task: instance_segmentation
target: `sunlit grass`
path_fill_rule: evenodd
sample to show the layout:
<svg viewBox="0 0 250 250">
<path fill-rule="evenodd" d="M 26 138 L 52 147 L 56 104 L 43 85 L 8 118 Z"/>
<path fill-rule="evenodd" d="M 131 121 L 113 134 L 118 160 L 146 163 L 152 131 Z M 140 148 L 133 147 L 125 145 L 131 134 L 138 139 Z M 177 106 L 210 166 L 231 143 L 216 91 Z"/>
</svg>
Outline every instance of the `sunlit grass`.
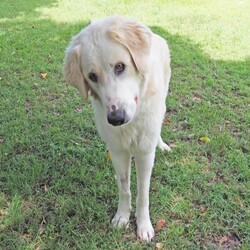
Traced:
<svg viewBox="0 0 250 250">
<path fill-rule="evenodd" d="M 61 0 L 53 7 L 36 9 L 42 16 L 60 23 L 71 23 L 87 21 L 111 15 L 123 15 L 135 18 L 142 21 L 148 25 L 159 26 L 172 34 L 177 34 L 188 38 L 202 46 L 202 50 L 212 58 L 217 59 L 243 60 L 250 56 L 250 50 L 249 46 L 250 36 L 249 31 L 250 17 L 249 12 L 250 6 L 250 2 L 245 0 L 239 1 L 216 0 L 208 1 L 146 1 L 138 0 L 140 1 L 97 1 L 79 0 L 73 1 Z"/>
</svg>

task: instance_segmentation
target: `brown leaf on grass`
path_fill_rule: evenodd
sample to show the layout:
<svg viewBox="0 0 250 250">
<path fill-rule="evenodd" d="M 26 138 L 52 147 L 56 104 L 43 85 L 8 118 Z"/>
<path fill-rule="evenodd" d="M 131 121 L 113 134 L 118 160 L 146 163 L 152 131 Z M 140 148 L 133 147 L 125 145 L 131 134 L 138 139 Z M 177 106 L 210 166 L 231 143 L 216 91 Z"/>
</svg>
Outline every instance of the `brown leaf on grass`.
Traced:
<svg viewBox="0 0 250 250">
<path fill-rule="evenodd" d="M 219 241 L 219 242 L 221 245 L 227 242 L 228 240 L 229 242 L 229 238 L 227 236 L 223 236 Z"/>
<path fill-rule="evenodd" d="M 49 184 L 49 180 L 45 180 L 44 183 L 44 192 L 48 192 Z"/>
<path fill-rule="evenodd" d="M 240 246 L 240 242 L 241 242 L 239 238 L 236 234 L 232 234 L 234 235 L 230 235 L 221 237 L 215 237 L 215 241 L 218 245 L 218 242 L 222 248 L 223 249 L 240 249 L 239 246 Z"/>
<path fill-rule="evenodd" d="M 207 207 L 201 206 L 200 209 L 201 212 L 204 213 L 205 213 L 207 209 L 205 208 Z"/>
<path fill-rule="evenodd" d="M 8 215 L 8 210 L 6 209 L 1 209 L 0 212 L 0 217 L 3 216 Z"/>
<path fill-rule="evenodd" d="M 164 120 L 163 123 L 163 125 L 168 126 L 166 125 L 171 125 L 171 121 L 167 120 Z"/>
<path fill-rule="evenodd" d="M 162 219 L 159 219 L 156 225 L 155 230 L 157 232 L 161 231 L 163 227 L 166 223 L 165 219 L 161 218 Z"/>
<path fill-rule="evenodd" d="M 191 99 L 194 101 L 198 101 L 202 100 L 202 95 L 198 94 L 194 94 L 193 98 Z"/>
<path fill-rule="evenodd" d="M 112 159 L 111 158 L 111 154 L 110 151 L 108 151 L 107 156 L 108 160 Z"/>
<path fill-rule="evenodd" d="M 174 220 L 179 220 L 180 219 L 178 214 L 177 213 L 172 211 L 168 211 L 167 213 L 170 218 Z"/>
<path fill-rule="evenodd" d="M 106 233 L 107 232 L 103 229 L 100 229 L 99 232 L 101 236 L 104 236 Z"/>
<path fill-rule="evenodd" d="M 64 163 L 69 166 L 72 166 L 73 164 L 67 157 L 65 160 L 64 158 Z"/>
<path fill-rule="evenodd" d="M 201 172 L 204 174 L 209 173 L 211 171 L 209 167 L 204 167 Z"/>
<path fill-rule="evenodd" d="M 22 232 L 21 237 L 25 239 L 30 239 L 31 237 L 31 235 L 27 233 L 23 233 Z"/>
<path fill-rule="evenodd" d="M 233 200 L 237 203 L 241 205 L 239 206 L 243 206 L 243 202 L 240 200 L 241 199 L 237 197 Z"/>
<path fill-rule="evenodd" d="M 32 238 L 32 235 L 26 232 L 22 232 L 20 236 L 21 239 L 27 242 L 31 242 Z"/>
<path fill-rule="evenodd" d="M 46 73 L 41 73 L 40 75 L 41 79 L 46 79 L 48 77 L 48 73 L 44 72 Z"/>
<path fill-rule="evenodd" d="M 163 249 L 164 246 L 163 243 L 159 242 L 157 243 L 156 244 L 156 249 L 160 249 L 159 250 Z"/>
</svg>

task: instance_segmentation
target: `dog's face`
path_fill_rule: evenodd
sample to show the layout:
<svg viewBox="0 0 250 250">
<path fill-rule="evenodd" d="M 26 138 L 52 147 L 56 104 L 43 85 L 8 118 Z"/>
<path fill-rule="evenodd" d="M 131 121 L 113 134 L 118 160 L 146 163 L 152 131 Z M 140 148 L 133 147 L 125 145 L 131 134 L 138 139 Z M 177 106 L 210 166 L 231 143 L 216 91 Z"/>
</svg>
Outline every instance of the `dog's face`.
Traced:
<svg viewBox="0 0 250 250">
<path fill-rule="evenodd" d="M 138 103 L 139 93 L 139 85 L 141 81 L 141 77 L 137 72 L 129 53 L 121 44 L 114 42 L 111 39 L 104 37 L 99 41 L 93 41 L 89 36 L 87 39 L 85 48 L 82 52 L 82 71 L 84 78 L 95 97 L 100 100 L 107 113 L 107 119 L 109 123 L 116 126 L 117 125 L 125 124 L 131 120 L 135 114 Z M 93 42 L 98 42 L 94 47 Z M 85 58 L 89 58 L 86 61 Z"/>
<path fill-rule="evenodd" d="M 125 124 L 132 120 L 140 102 L 141 94 L 146 86 L 143 86 L 147 68 L 148 59 L 150 51 L 151 33 L 147 28 L 138 23 L 129 21 L 122 18 L 111 18 L 104 22 L 97 21 L 89 25 L 74 38 L 66 53 L 66 58 L 64 66 L 65 74 L 67 81 L 79 89 L 82 96 L 87 99 L 88 91 L 97 99 L 101 102 L 103 107 L 106 111 L 107 117 L 107 121 L 114 126 Z"/>
</svg>

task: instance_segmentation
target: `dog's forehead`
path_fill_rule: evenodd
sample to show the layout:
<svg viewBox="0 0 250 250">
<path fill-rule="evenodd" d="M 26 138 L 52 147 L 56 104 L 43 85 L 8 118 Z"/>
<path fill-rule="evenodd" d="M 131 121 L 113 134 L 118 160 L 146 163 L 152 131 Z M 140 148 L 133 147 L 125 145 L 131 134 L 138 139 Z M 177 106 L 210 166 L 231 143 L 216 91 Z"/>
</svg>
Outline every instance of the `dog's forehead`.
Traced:
<svg viewBox="0 0 250 250">
<path fill-rule="evenodd" d="M 91 25 L 86 28 L 86 32 L 82 37 L 83 48 L 82 50 L 84 67 L 87 67 L 86 71 L 93 71 L 95 67 L 100 67 L 103 69 L 110 66 L 120 62 L 127 64 L 131 63 L 131 57 L 127 49 L 121 44 L 113 40 L 108 35 L 106 30 L 96 25 Z"/>
</svg>

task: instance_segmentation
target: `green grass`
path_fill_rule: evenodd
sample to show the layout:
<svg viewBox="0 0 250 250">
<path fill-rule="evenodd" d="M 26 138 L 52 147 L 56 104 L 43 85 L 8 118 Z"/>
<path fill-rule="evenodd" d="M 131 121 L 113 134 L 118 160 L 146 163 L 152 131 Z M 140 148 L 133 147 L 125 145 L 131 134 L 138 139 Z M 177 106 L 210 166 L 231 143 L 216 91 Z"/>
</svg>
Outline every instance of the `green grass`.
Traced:
<svg viewBox="0 0 250 250">
<path fill-rule="evenodd" d="M 114 1 L 18 0 L 2 0 L 0 4 L 0 249 L 156 249 L 156 243 L 163 243 L 163 249 L 250 249 L 250 134 L 249 25 L 249 1 L 181 1 Z M 124 15 L 136 18 L 144 22 L 169 42 L 172 56 L 172 76 L 169 97 L 167 101 L 168 110 L 166 118 L 170 124 L 163 127 L 163 139 L 174 146 L 172 155 L 158 152 L 151 182 L 151 216 L 154 227 L 161 217 L 167 222 L 151 244 L 141 243 L 136 240 L 135 219 L 132 215 L 130 228 L 126 230 L 113 230 L 109 223 L 115 212 L 118 197 L 112 164 L 107 158 L 107 149 L 98 136 L 93 119 L 93 112 L 89 102 L 83 103 L 76 90 L 66 86 L 62 72 L 64 52 L 72 36 L 80 31 L 89 21 L 107 15 Z M 135 172 L 133 167 L 132 180 L 133 206 L 135 205 L 136 183 Z M 203 136 L 210 137 L 210 143 L 203 143 L 198 139 Z M 48 73 L 47 79 L 41 79 L 40 73 Z"/>
</svg>

